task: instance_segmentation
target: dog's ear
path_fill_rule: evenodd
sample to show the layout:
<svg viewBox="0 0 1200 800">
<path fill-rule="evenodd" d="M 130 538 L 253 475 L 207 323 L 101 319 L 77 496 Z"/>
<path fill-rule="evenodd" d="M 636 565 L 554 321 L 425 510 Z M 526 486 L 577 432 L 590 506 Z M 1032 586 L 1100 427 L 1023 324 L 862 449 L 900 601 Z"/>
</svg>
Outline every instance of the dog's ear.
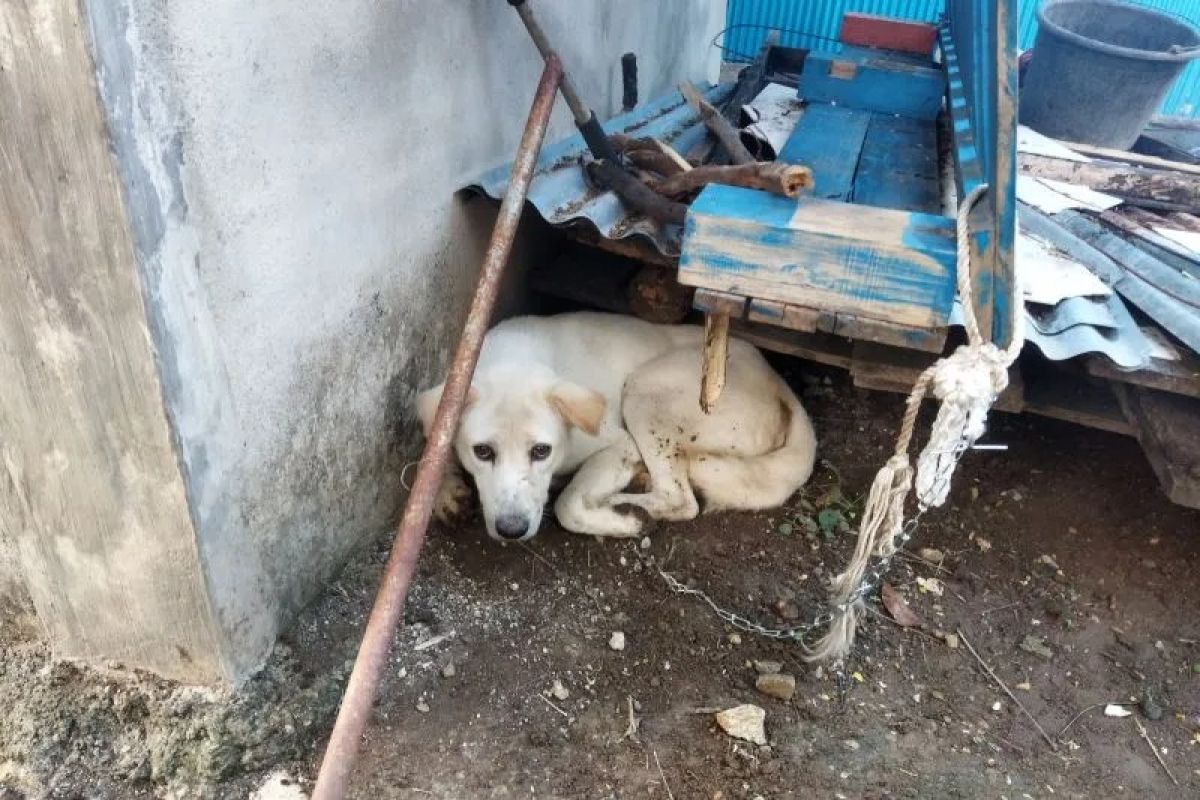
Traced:
<svg viewBox="0 0 1200 800">
<path fill-rule="evenodd" d="M 419 394 L 416 401 L 416 408 L 418 417 L 421 423 L 424 434 L 428 436 L 433 424 L 435 415 L 443 393 L 445 384 L 443 383 Z M 473 385 L 468 391 L 464 406 L 464 410 L 476 401 L 478 397 L 477 391 Z"/>
<path fill-rule="evenodd" d="M 606 409 L 606 401 L 603 395 L 585 387 L 565 381 L 559 381 L 550 391 L 549 399 L 551 404 L 566 422 L 594 436 L 598 434 Z"/>
</svg>

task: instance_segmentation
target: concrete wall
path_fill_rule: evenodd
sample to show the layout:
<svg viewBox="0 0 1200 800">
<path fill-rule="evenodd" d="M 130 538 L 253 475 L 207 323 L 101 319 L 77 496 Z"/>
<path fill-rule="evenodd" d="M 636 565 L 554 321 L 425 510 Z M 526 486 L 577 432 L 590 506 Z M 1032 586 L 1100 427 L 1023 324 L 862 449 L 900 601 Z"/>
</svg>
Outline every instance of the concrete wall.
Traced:
<svg viewBox="0 0 1200 800">
<path fill-rule="evenodd" d="M 482 169 L 507 158 L 517 141 L 541 65 L 514 12 L 503 0 L 410 1 L 298 4 L 285 0 L 84 0 L 84 12 L 115 162 L 120 176 L 155 355 L 224 676 L 237 679 L 256 667 L 292 614 L 314 595 L 355 544 L 389 524 L 399 507 L 399 468 L 414 455 L 413 394 L 441 375 L 469 296 L 491 213 L 482 201 L 464 207 L 453 191 Z M 708 43 L 725 18 L 723 1 L 533 0 L 583 93 L 603 118 L 619 110 L 621 53 L 638 53 L 643 98 L 660 94 L 681 78 L 715 79 L 718 53 Z M 569 115 L 560 107 L 550 139 L 571 131 Z M 172 673 L 170 657 L 157 654 L 147 665 Z"/>
<path fill-rule="evenodd" d="M 21 612 L 25 586 L 59 655 L 156 667 L 174 678 L 208 682 L 227 673 L 207 598 L 181 474 L 164 409 L 119 182 L 107 144 L 104 121 L 77 3 L 72 0 L 14 0 L 0 4 L 0 277 L 0 538 L 0 571 L 4 628 Z"/>
</svg>

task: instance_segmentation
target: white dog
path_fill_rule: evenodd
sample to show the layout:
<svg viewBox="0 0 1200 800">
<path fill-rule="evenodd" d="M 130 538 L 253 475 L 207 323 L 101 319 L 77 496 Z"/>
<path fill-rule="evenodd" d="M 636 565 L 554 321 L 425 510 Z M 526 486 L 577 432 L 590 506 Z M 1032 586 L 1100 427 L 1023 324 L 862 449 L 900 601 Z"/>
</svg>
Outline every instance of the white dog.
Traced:
<svg viewBox="0 0 1200 800">
<path fill-rule="evenodd" d="M 810 478 L 815 456 L 815 436 L 810 420 L 793 392 L 749 343 L 730 341 L 726 386 L 715 408 L 707 415 L 699 407 L 703 335 L 701 327 L 657 325 L 624 316 L 583 312 L 542 318 L 526 317 L 505 320 L 490 331 L 485 340 L 455 442 L 458 460 L 475 479 L 489 536 L 502 540 L 526 540 L 537 533 L 554 477 L 575 474 L 554 505 L 557 519 L 567 530 L 594 535 L 637 536 L 643 524 L 637 516 L 616 510 L 623 506 L 641 507 L 655 520 L 690 520 L 699 514 L 698 492 L 708 509 L 758 510 L 779 506 Z M 468 491 L 456 467 L 446 475 L 438 502 L 441 515 L 454 514 Z M 427 434 L 443 389 L 440 385 L 418 396 L 418 413 Z M 649 490 L 630 494 L 628 486 L 643 470 L 649 474 Z"/>
</svg>

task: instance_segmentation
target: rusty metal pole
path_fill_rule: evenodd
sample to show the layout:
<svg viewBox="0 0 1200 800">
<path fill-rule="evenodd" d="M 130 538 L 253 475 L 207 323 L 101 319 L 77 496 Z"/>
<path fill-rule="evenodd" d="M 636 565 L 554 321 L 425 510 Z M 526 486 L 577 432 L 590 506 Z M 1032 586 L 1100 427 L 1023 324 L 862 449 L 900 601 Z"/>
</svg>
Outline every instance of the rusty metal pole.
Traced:
<svg viewBox="0 0 1200 800">
<path fill-rule="evenodd" d="M 512 167 L 509 183 L 483 261 L 477 285 L 427 441 L 363 637 L 318 774 L 312 800 L 341 800 L 345 795 L 359 744 L 370 718 L 380 678 L 383 674 L 433 509 L 434 500 L 446 466 L 464 402 L 490 319 L 553 107 L 563 69 L 557 55 L 549 53 Z"/>
</svg>

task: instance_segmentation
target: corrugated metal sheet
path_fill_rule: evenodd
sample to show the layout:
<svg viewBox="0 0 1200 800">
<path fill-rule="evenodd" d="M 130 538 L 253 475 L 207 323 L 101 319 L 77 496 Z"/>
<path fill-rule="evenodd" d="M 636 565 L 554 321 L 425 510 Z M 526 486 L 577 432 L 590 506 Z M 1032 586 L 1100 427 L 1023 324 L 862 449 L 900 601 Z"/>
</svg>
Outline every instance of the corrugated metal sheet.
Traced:
<svg viewBox="0 0 1200 800">
<path fill-rule="evenodd" d="M 845 10 L 933 22 L 938 19 L 944 6 L 943 0 L 727 0 L 727 29 L 723 42 L 728 60 L 751 60 L 758 51 L 768 30 L 775 29 L 780 31 L 781 44 L 794 47 L 839 51 L 837 40 L 842 16 Z"/>
<path fill-rule="evenodd" d="M 679 255 L 680 226 L 660 225 L 639 215 L 630 215 L 612 192 L 595 190 L 586 183 L 581 165 L 586 148 L 581 135 L 575 135 L 543 148 L 527 198 L 545 219 L 553 225 L 591 224 L 605 239 L 616 240 L 637 236 L 649 240 L 662 254 L 673 257 Z M 608 133 L 624 132 L 631 135 L 656 137 L 672 144 L 677 151 L 685 154 L 705 138 L 705 127 L 677 91 L 606 122 L 603 126 Z M 503 197 L 512 167 L 509 163 L 494 168 L 483 174 L 470 188 L 496 199 Z M 733 92 L 733 83 L 707 89 L 705 95 L 714 105 L 722 102 Z"/>
<path fill-rule="evenodd" d="M 727 0 L 727 27 L 723 40 L 727 60 L 749 60 L 757 53 L 768 29 L 781 30 L 781 42 L 786 45 L 814 49 L 840 49 L 836 42 L 842 15 L 847 11 L 857 11 L 913 20 L 936 21 L 944 8 L 943 0 Z M 1200 62 L 1192 62 L 1162 105 L 1162 113 L 1187 116 L 1200 116 Z M 1129 0 L 1139 4 L 1176 14 L 1200 26 L 1200 2 L 1196 0 Z M 1019 0 L 1020 40 L 1021 48 L 1032 47 L 1037 31 L 1036 10 L 1040 0 Z"/>
</svg>

